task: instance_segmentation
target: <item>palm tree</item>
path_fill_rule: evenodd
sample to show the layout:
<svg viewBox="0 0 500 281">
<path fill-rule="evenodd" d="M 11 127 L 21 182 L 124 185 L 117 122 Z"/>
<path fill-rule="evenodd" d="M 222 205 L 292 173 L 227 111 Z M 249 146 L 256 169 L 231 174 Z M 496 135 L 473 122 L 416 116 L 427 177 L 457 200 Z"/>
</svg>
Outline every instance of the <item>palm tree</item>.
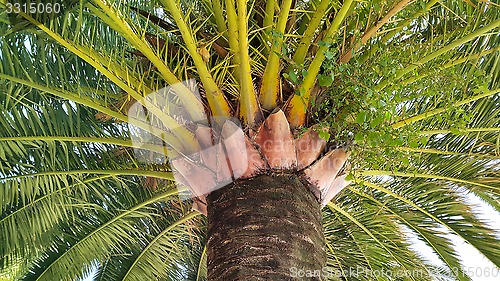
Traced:
<svg viewBox="0 0 500 281">
<path fill-rule="evenodd" d="M 124 1 L 118 0 L 42 1 L 37 12 L 0 0 L 0 204 L 0 277 L 34 280 L 74 280 L 97 270 L 95 280 L 289 280 L 295 278 L 310 280 L 430 280 L 437 277 L 470 281 L 471 273 L 463 269 L 450 235 L 460 237 L 500 267 L 500 246 L 492 225 L 480 218 L 469 198 L 473 196 L 500 212 L 500 125 L 500 36 L 500 8 L 494 0 L 448 1 L 320 0 L 298 1 Z M 442 264 L 432 264 L 410 245 L 411 238 L 419 239 L 436 254 Z"/>
</svg>

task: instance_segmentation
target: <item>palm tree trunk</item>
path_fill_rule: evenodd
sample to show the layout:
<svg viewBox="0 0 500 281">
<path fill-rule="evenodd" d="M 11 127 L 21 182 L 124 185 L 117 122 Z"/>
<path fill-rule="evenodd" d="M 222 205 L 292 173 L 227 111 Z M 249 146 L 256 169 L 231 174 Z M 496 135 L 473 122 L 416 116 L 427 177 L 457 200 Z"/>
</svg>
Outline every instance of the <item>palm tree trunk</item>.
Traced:
<svg viewBox="0 0 500 281">
<path fill-rule="evenodd" d="M 301 180 L 299 176 L 292 174 L 282 174 L 278 175 L 263 175 L 250 179 L 237 181 L 227 186 L 213 192 L 207 197 L 208 211 L 208 241 L 207 245 L 208 265 L 208 280 L 290 280 L 300 272 L 315 270 L 321 270 L 326 264 L 325 244 L 321 219 L 320 205 L 315 197 L 308 189 L 305 181 Z M 318 276 L 307 280 L 321 280 Z"/>
</svg>

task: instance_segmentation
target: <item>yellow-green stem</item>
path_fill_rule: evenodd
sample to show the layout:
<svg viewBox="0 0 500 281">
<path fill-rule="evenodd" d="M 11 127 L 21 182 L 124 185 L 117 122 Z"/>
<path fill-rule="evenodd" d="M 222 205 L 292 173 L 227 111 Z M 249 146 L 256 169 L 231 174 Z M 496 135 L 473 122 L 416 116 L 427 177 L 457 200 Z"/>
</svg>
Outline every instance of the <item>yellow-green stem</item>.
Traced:
<svg viewBox="0 0 500 281">
<path fill-rule="evenodd" d="M 447 151 L 435 149 L 423 148 L 401 147 L 395 147 L 396 150 L 407 152 L 424 153 L 443 155 L 462 156 L 464 156 L 482 158 L 495 160 L 500 159 L 500 156 L 490 154 L 470 153 L 463 153 L 451 151 Z"/>
<path fill-rule="evenodd" d="M 303 82 L 298 89 L 298 94 L 294 95 L 290 101 L 287 110 L 287 119 L 289 120 L 291 127 L 299 127 L 305 125 L 305 117 L 312 89 L 314 86 L 321 66 L 324 60 L 325 53 L 328 49 L 328 44 L 331 43 L 335 34 L 339 29 L 351 6 L 354 1 L 352 0 L 346 0 L 332 22 L 326 33 L 324 38 L 325 44 L 319 48 L 311 64 L 308 68 L 307 74 L 304 78 Z"/>
<path fill-rule="evenodd" d="M 293 57 L 293 62 L 298 65 L 304 63 L 308 50 L 312 41 L 313 37 L 317 30 L 321 21 L 328 10 L 330 2 L 330 0 L 322 0 L 316 10 L 313 16 L 309 22 L 305 31 L 303 35 L 296 51 Z M 290 66 L 289 71 L 292 71 L 292 66 Z"/>
<path fill-rule="evenodd" d="M 463 134 L 479 132 L 498 132 L 500 131 L 500 127 L 492 127 L 490 128 L 460 128 L 456 130 L 459 134 Z M 432 130 L 424 131 L 420 132 L 420 135 L 427 135 L 444 134 L 453 133 L 456 131 L 454 130 L 449 129 L 444 129 L 442 130 Z"/>
<path fill-rule="evenodd" d="M 167 150 L 165 146 L 148 143 L 136 142 L 136 141 L 114 138 L 107 138 L 85 137 L 77 137 L 55 136 L 23 136 L 21 137 L 0 137 L 0 142 L 7 141 L 15 141 L 24 142 L 37 141 L 50 142 L 54 141 L 67 142 L 74 142 L 95 143 L 110 144 L 119 146 L 137 148 L 155 152 L 167 155 Z"/>
<path fill-rule="evenodd" d="M 222 2 L 218 0 L 212 0 L 210 2 L 212 6 L 216 23 L 218 30 L 219 34 L 220 32 L 228 41 L 229 35 L 228 37 L 228 32 L 223 12 Z"/>
<path fill-rule="evenodd" d="M 280 55 L 283 43 L 285 30 L 291 6 L 293 0 L 284 0 L 282 3 L 275 32 L 279 35 L 273 40 L 271 49 L 264 73 L 262 77 L 262 81 L 260 89 L 260 100 L 262 108 L 269 110 L 273 110 L 277 105 L 280 80 Z"/>
<path fill-rule="evenodd" d="M 425 7 L 417 12 L 407 19 L 398 23 L 398 25 L 393 29 L 385 34 L 380 41 L 381 43 L 385 43 L 395 36 L 398 33 L 405 27 L 409 25 L 417 18 L 421 16 L 427 12 L 429 10 L 437 3 L 438 3 L 438 0 L 433 0 L 429 2 L 428 2 Z M 369 51 L 362 57 L 361 62 L 364 63 L 365 61 L 379 50 L 379 45 L 372 45 Z"/>
<path fill-rule="evenodd" d="M 193 134 L 186 129 L 174 119 L 163 112 L 154 104 L 147 99 L 143 98 L 143 94 L 137 91 L 123 81 L 124 77 L 128 77 L 128 75 L 120 76 L 108 68 L 104 67 L 105 65 L 113 64 L 107 60 L 105 60 L 97 53 L 92 51 L 84 46 L 76 46 L 71 42 L 64 39 L 63 37 L 56 33 L 27 14 L 20 12 L 21 15 L 29 21 L 37 25 L 45 33 L 70 51 L 90 64 L 128 93 L 141 104 L 145 106 L 160 119 L 163 124 L 170 129 L 175 128 L 174 133 L 179 139 L 183 141 L 185 147 L 190 151 L 196 151 L 198 146 Z M 140 80 L 137 85 L 138 89 L 148 89 Z M 118 67 L 114 67 L 114 71 L 120 71 Z M 102 105 L 100 108 L 103 109 Z"/>
<path fill-rule="evenodd" d="M 419 178 L 439 180 L 443 180 L 447 181 L 467 184 L 476 186 L 486 188 L 490 190 L 500 190 L 500 188 L 488 185 L 482 183 L 465 180 L 449 177 L 431 174 L 411 173 L 398 172 L 394 171 L 372 170 L 366 170 L 364 171 L 356 171 L 355 174 L 357 176 L 387 176 L 402 177 Z"/>
<path fill-rule="evenodd" d="M 145 39 L 131 28 L 130 24 L 124 20 L 124 18 L 107 3 L 101 0 L 95 0 L 96 4 L 103 10 L 101 11 L 94 6 L 89 4 L 86 5 L 93 13 L 123 36 L 129 42 L 145 56 L 158 70 L 167 83 L 180 87 L 178 97 L 193 120 L 204 120 L 204 110 L 201 101 L 186 87 L 181 83 L 177 77 L 169 68 L 163 59 L 150 47 Z M 148 109 L 153 111 L 160 115 L 162 115 L 159 110 L 155 110 L 156 106 L 152 105 L 147 105 Z M 144 89 L 142 96 L 153 92 L 151 89 Z M 140 100 L 138 96 L 133 96 L 136 100 Z M 120 76 L 123 78 L 127 76 Z"/>
<path fill-rule="evenodd" d="M 184 41 L 184 44 L 196 67 L 197 72 L 206 92 L 209 105 L 213 115 L 216 116 L 231 116 L 231 110 L 229 104 L 225 98 L 224 95 L 215 82 L 205 62 L 200 53 L 198 53 L 198 48 L 192 33 L 192 29 L 188 26 L 183 17 L 181 10 L 176 1 L 168 0 L 161 0 L 176 23 Z"/>
<path fill-rule="evenodd" d="M 244 0 L 237 0 L 238 8 L 238 13 L 237 17 L 239 41 L 240 69 L 239 77 L 240 79 L 239 83 L 240 93 L 240 116 L 246 124 L 253 126 L 260 121 L 262 117 L 260 113 L 260 109 L 257 100 L 256 92 L 255 92 L 251 75 L 251 70 L 249 54 L 247 23 L 247 2 Z"/>
<path fill-rule="evenodd" d="M 139 176 L 152 177 L 169 180 L 175 180 L 172 172 L 163 171 L 135 170 L 132 169 L 128 170 L 79 170 L 57 171 L 42 172 L 12 176 L 0 178 L 1 181 L 8 180 L 14 180 L 22 178 L 34 177 L 39 176 L 47 176 L 68 175 L 94 174 L 104 175 L 119 176 L 131 175 L 129 176 Z"/>
<path fill-rule="evenodd" d="M 270 43 L 270 34 L 273 27 L 274 21 L 274 15 L 276 2 L 274 1 L 266 1 L 265 14 L 264 13 L 263 26 L 264 34 L 263 34 L 266 52 L 269 52 L 269 48 L 270 48 L 268 44 Z"/>
<path fill-rule="evenodd" d="M 240 68 L 240 55 L 239 38 L 238 21 L 236 11 L 234 4 L 234 0 L 226 0 L 226 10 L 228 26 L 229 37 L 228 41 L 229 41 L 230 50 L 232 54 L 232 62 L 234 66 L 234 73 L 235 79 L 239 84 L 241 71 Z"/>
<path fill-rule="evenodd" d="M 401 82 L 401 85 L 408 85 L 424 78 L 429 76 L 437 71 L 439 71 L 464 63 L 468 62 L 472 60 L 477 59 L 483 56 L 490 54 L 494 52 L 500 51 L 500 48 L 493 48 L 477 54 L 472 54 L 467 56 L 460 59 L 454 60 L 451 62 L 439 67 L 436 68 L 438 69 L 432 69 L 435 71 L 430 71 L 426 73 L 420 74 L 416 76 L 407 79 Z"/>
<path fill-rule="evenodd" d="M 121 113 L 112 110 L 102 105 L 83 97 L 80 94 L 52 88 L 29 81 L 3 74 L 0 74 L 0 79 L 4 79 L 36 89 L 43 93 L 48 93 L 53 95 L 94 109 L 123 122 L 129 122 L 135 126 L 162 139 L 169 145 L 173 147 L 176 151 L 181 152 L 185 151 L 185 146 L 177 137 L 168 132 L 156 128 L 145 122 L 138 120 L 132 120 L 127 116 Z"/>
<path fill-rule="evenodd" d="M 500 92 L 500 89 L 495 89 L 489 91 L 458 102 L 456 102 L 447 107 L 443 107 L 411 117 L 401 121 L 392 124 L 392 129 L 397 129 L 407 125 L 427 118 L 444 112 L 450 108 L 448 107 L 458 107 L 470 103 L 479 99 L 491 96 Z"/>
<path fill-rule="evenodd" d="M 410 0 L 402 0 L 392 9 L 379 21 L 362 36 L 360 42 L 353 47 L 347 50 L 341 58 L 340 61 L 342 63 L 347 63 L 353 56 L 355 52 L 371 38 L 375 35 L 378 30 L 390 20 L 390 18 L 400 11 L 408 4 L 412 1 Z"/>
<path fill-rule="evenodd" d="M 401 78 L 405 75 L 411 72 L 420 67 L 426 63 L 450 51 L 459 46 L 472 40 L 476 38 L 484 35 L 490 31 L 499 27 L 500 27 L 500 18 L 491 23 L 459 39 L 457 39 L 447 45 L 428 55 L 424 57 L 418 61 L 404 68 L 397 71 L 395 78 L 391 80 L 387 79 L 375 87 L 375 91 L 379 91 L 385 88 L 392 81 L 396 81 Z"/>
</svg>

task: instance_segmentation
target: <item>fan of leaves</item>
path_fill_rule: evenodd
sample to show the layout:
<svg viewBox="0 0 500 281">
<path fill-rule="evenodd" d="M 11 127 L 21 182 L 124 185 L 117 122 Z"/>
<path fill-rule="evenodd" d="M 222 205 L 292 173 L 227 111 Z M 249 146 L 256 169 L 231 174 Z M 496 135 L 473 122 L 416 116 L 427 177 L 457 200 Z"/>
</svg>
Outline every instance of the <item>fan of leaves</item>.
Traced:
<svg viewBox="0 0 500 281">
<path fill-rule="evenodd" d="M 118 0 L 66 1 L 60 15 L 6 13 L 7 0 L 0 0 L 0 276 L 40 280 L 73 280 L 95 271 L 97 280 L 206 280 L 204 218 L 179 199 L 168 164 L 146 164 L 135 159 L 134 148 L 147 148 L 145 153 L 164 152 L 162 145 L 132 143 L 127 115 L 129 106 L 137 101 L 161 119 L 166 114 L 142 98 L 165 86 L 196 77 L 202 92 L 202 102 L 188 95 L 178 97 L 193 118 L 205 109 L 217 116 L 236 115 L 251 129 L 276 107 L 285 108 L 290 123 L 297 128 L 318 125 L 330 129 L 321 133 L 333 145 L 347 146 L 352 152 L 350 178 L 355 181 L 323 209 L 330 272 L 343 274 L 347 280 L 374 280 L 372 275 L 352 276 L 347 271 L 356 266 L 374 271 L 425 270 L 423 276 L 384 276 L 384 280 L 429 280 L 428 272 L 454 280 L 470 280 L 460 269 L 460 259 L 449 235 L 459 236 L 500 267 L 499 239 L 486 221 L 482 220 L 466 198 L 472 194 L 500 212 L 500 170 L 499 5 L 493 1 L 336 1 L 322 0 L 300 1 L 221 1 L 124 1 Z M 189 132 L 152 131 L 173 147 L 189 150 Z M 444 265 L 431 265 L 411 247 L 409 236 L 419 239 L 433 250 Z M 176 127 L 178 120 L 168 120 L 164 127 Z M 150 124 L 138 122 L 137 127 L 150 128 Z"/>
</svg>

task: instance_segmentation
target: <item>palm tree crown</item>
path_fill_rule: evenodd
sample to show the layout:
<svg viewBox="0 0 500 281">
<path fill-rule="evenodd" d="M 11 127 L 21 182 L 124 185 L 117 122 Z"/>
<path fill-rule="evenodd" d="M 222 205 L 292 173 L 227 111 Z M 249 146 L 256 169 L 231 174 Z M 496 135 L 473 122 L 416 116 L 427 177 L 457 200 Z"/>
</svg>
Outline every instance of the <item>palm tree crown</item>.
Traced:
<svg viewBox="0 0 500 281">
<path fill-rule="evenodd" d="M 347 270 L 357 266 L 371 270 L 425 270 L 455 280 L 471 280 L 464 270 L 449 235 L 459 236 L 500 268 L 499 238 L 489 223 L 480 218 L 467 196 L 477 197 L 500 213 L 500 46 L 500 6 L 494 1 L 326 0 L 238 1 L 134 0 L 37 1 L 61 4 L 61 12 L 16 10 L 11 1 L 0 1 L 0 277 L 34 280 L 73 280 L 97 269 L 96 280 L 207 280 L 205 217 L 191 205 L 201 199 L 181 200 L 169 162 L 140 161 L 138 154 L 149 159 L 157 155 L 179 156 L 199 150 L 195 127 L 185 120 L 202 121 L 221 128 L 229 118 L 238 119 L 247 138 L 254 138 L 265 120 L 281 109 L 296 139 L 312 131 L 324 140 L 328 148 L 350 150 L 349 165 L 344 166 L 345 179 L 352 182 L 322 208 L 329 272 L 340 272 L 348 280 L 375 280 L 371 275 L 349 276 Z M 443 264 L 433 265 L 412 248 L 409 237 L 416 237 L 432 249 Z M 169 85 L 182 87 L 175 99 L 164 105 L 146 97 Z M 129 116 L 133 105 L 139 105 L 156 124 Z M 133 127 L 146 131 L 155 138 L 152 142 L 133 139 Z M 383 280 L 429 280 L 429 276 L 385 276 Z M 169 111 L 181 107 L 186 118 L 174 117 Z M 198 87 L 200 97 L 192 93 Z"/>
</svg>

